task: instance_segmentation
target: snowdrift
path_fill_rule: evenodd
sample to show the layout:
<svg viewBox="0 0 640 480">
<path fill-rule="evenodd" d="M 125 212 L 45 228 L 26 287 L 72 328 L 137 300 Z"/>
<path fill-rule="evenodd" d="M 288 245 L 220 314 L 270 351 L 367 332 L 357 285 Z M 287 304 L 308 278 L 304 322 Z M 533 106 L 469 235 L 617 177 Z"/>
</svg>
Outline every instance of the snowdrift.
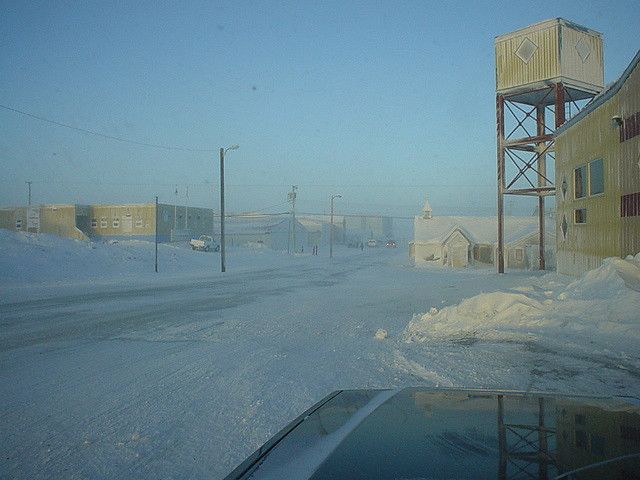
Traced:
<svg viewBox="0 0 640 480">
<path fill-rule="evenodd" d="M 42 233 L 38 234 L 12 231 L 0 228 L 0 287 L 46 285 L 90 281 L 118 281 L 122 279 L 142 280 L 158 277 L 154 272 L 155 254 L 155 242 L 133 239 L 127 240 L 83 241 Z M 181 245 L 158 244 L 159 269 L 162 275 L 216 275 L 219 271 L 220 254 L 192 251 L 184 241 Z M 286 255 L 249 249 L 231 248 L 228 253 L 229 264 L 235 270 L 265 268 L 291 261 Z"/>
<path fill-rule="evenodd" d="M 568 348 L 572 347 L 610 353 L 637 355 L 640 338 L 640 254 L 626 259 L 610 258 L 605 260 L 602 266 L 567 285 L 561 282 L 558 275 L 546 275 L 534 280 L 532 285 L 506 291 L 480 294 L 439 311 L 433 307 L 428 313 L 414 316 L 404 331 L 404 339 L 408 342 L 423 342 L 449 340 L 455 342 L 498 341 L 536 342 L 541 339 L 557 348 Z"/>
</svg>

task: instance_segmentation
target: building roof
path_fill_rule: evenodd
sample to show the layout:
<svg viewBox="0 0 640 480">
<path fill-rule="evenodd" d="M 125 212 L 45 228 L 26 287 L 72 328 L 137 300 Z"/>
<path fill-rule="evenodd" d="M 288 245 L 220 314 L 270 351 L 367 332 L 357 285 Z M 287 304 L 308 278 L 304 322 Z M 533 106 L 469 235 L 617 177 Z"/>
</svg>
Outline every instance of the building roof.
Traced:
<svg viewBox="0 0 640 480">
<path fill-rule="evenodd" d="M 322 226 L 323 222 L 319 220 L 303 217 L 298 217 L 297 222 L 303 226 L 307 230 L 311 232 L 318 232 L 322 230 Z"/>
<path fill-rule="evenodd" d="M 225 219 L 225 228 L 227 234 L 268 234 L 275 230 L 283 228 L 289 229 L 290 217 L 275 217 L 271 215 L 257 215 L 253 216 L 231 217 Z M 296 224 L 300 231 L 305 230 L 310 232 L 315 231 L 320 231 L 322 223 L 304 218 L 296 217 Z M 215 224 L 219 226 L 219 218 L 216 218 Z"/>
<path fill-rule="evenodd" d="M 439 216 L 426 220 L 421 216 L 416 216 L 414 224 L 414 241 L 418 243 L 442 243 L 458 228 L 469 241 L 475 244 L 493 244 L 497 242 L 497 217 Z M 538 230 L 538 216 L 510 216 L 505 218 L 505 244 L 514 242 Z M 548 233 L 555 229 L 555 222 L 547 220 L 546 224 Z"/>
<path fill-rule="evenodd" d="M 640 51 L 639 49 L 631 62 L 620 77 L 615 82 L 611 83 L 600 93 L 593 98 L 581 111 L 566 122 L 555 131 L 556 135 L 562 134 L 568 129 L 580 121 L 615 95 L 620 89 L 640 62 Z"/>
<path fill-rule="evenodd" d="M 498 35 L 494 37 L 496 42 L 511 38 L 517 35 L 522 35 L 558 25 L 565 25 L 571 28 L 593 35 L 602 36 L 602 33 L 568 20 L 561 17 L 557 17 L 548 19 L 534 23 L 510 32 Z"/>
</svg>

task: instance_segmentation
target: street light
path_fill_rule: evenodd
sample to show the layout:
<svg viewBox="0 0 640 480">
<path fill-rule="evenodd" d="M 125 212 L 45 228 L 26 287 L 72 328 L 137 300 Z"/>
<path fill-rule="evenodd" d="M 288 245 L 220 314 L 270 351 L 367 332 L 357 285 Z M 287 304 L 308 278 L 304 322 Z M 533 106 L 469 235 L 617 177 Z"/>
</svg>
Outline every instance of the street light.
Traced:
<svg viewBox="0 0 640 480">
<path fill-rule="evenodd" d="M 240 146 L 236 144 L 226 148 L 220 148 L 220 207 L 221 211 L 220 213 L 221 217 L 220 240 L 221 266 L 221 272 L 226 272 L 225 259 L 225 229 L 224 194 L 224 157 L 226 152 L 232 150 L 237 150 Z"/>
<path fill-rule="evenodd" d="M 343 197 L 339 194 L 335 195 L 331 195 L 331 209 L 330 232 L 330 258 L 334 257 L 333 256 L 333 225 L 334 203 L 334 199 L 337 198 L 341 198 Z"/>
</svg>

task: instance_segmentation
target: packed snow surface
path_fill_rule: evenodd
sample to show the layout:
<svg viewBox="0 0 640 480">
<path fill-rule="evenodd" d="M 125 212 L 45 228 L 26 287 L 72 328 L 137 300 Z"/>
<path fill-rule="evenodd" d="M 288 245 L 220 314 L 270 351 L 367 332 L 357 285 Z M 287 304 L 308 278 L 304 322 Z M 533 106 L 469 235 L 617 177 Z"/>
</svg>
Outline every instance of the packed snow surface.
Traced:
<svg viewBox="0 0 640 480">
<path fill-rule="evenodd" d="M 424 314 L 415 316 L 406 328 L 404 336 L 409 341 L 425 342 L 446 339 L 461 341 L 508 341 L 535 342 L 548 348 L 565 350 L 575 350 L 576 354 L 599 353 L 624 358 L 640 346 L 640 255 L 624 259 L 607 258 L 602 266 L 589 272 L 566 286 L 559 286 L 552 276 L 542 278 L 529 287 L 480 294 L 464 300 L 456 305 L 447 307 L 439 311 L 435 308 Z M 556 295 L 554 286 L 560 291 Z"/>
<path fill-rule="evenodd" d="M 219 253 L 192 252 L 183 245 L 159 245 L 159 274 L 154 272 L 154 244 L 135 240 L 112 243 L 81 242 L 44 235 L 18 234 L 0 230 L 0 400 L 2 428 L 0 478 L 221 478 L 293 418 L 332 391 L 347 388 L 399 388 L 412 385 L 474 387 L 640 396 L 640 274 L 640 258 L 612 259 L 581 278 L 513 271 L 497 276 L 491 268 L 410 267 L 405 249 L 349 249 L 336 246 L 332 262 L 322 247 L 318 255 L 288 255 L 262 249 L 230 248 L 225 275 L 219 273 Z"/>
</svg>

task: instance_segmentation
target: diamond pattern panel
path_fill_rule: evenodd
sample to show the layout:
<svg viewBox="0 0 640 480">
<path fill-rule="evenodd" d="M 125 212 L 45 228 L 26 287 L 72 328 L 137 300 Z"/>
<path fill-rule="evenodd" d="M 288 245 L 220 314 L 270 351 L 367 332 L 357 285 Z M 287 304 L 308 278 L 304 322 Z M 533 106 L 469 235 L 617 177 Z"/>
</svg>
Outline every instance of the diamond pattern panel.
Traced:
<svg viewBox="0 0 640 480">
<path fill-rule="evenodd" d="M 575 47 L 577 52 L 581 59 L 583 63 L 587 60 L 591 53 L 591 48 L 587 42 L 585 42 L 583 38 L 580 38 Z"/>
<path fill-rule="evenodd" d="M 532 41 L 529 38 L 525 38 L 521 43 L 515 52 L 516 55 L 526 64 L 529 62 L 539 47 Z"/>
</svg>

